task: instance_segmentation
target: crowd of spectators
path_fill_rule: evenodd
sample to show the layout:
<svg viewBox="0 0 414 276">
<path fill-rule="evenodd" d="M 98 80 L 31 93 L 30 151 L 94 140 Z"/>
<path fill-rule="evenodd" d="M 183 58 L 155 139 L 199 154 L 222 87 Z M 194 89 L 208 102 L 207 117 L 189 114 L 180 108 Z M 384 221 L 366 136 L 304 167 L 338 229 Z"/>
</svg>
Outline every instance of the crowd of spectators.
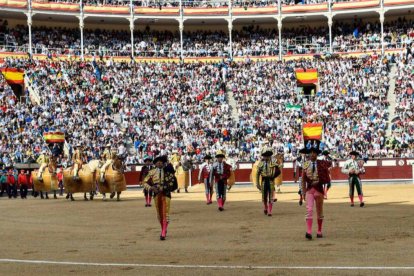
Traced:
<svg viewBox="0 0 414 276">
<path fill-rule="evenodd" d="M 389 153 L 394 156 L 411 157 L 412 153 L 414 150 L 414 115 L 413 111 L 414 103 L 414 63 L 413 54 L 414 48 L 410 49 L 406 49 L 401 58 L 397 64 L 395 93 L 396 99 L 395 112 L 395 116 L 392 120 L 391 129 L 391 136 L 386 142 L 386 147 Z"/>
<path fill-rule="evenodd" d="M 367 50 L 381 51 L 381 35 L 379 22 L 374 23 L 366 22 L 358 19 L 351 23 L 335 22 L 332 28 L 332 44 L 333 52 L 363 52 Z M 279 43 L 277 25 L 272 28 L 264 28 L 257 25 L 235 26 L 232 35 L 233 39 L 232 49 L 234 57 L 245 56 L 277 56 L 279 52 Z M 32 37 L 33 53 L 50 55 L 59 54 L 80 56 L 81 51 L 80 31 L 76 28 L 48 27 L 32 27 Z M 327 26 L 316 27 L 303 26 L 299 27 L 284 27 L 282 31 L 282 42 L 283 54 L 324 54 L 329 53 L 329 32 Z M 141 57 L 181 57 L 181 49 L 179 32 L 152 30 L 148 25 L 145 29 L 134 31 L 134 56 Z M 189 31 L 185 29 L 183 36 L 183 57 L 230 57 L 229 33 L 222 31 Z M 84 54 L 98 56 L 131 56 L 131 39 L 130 31 L 113 31 L 98 29 L 93 30 L 85 28 L 84 33 Z M 401 17 L 396 20 L 388 22 L 384 25 L 384 36 L 385 48 L 403 48 L 414 41 L 414 32 L 413 21 Z M 4 45 L 0 45 L 0 51 L 28 51 L 28 30 L 26 26 L 19 25 L 13 28 L 3 25 L 0 31 L 0 40 L 2 36 Z"/>
<path fill-rule="evenodd" d="M 38 108 L 25 101 L 26 100 L 20 101 L 16 96 L 12 89 L 8 84 L 0 72 L 0 146 L 1 158 L 0 163 L 7 167 L 15 163 L 28 162 L 33 162 L 38 154 L 46 147 L 41 136 L 42 132 L 37 125 L 37 120 Z"/>
<path fill-rule="evenodd" d="M 5 64 L 12 67 L 24 67 L 32 87 L 42 100 L 40 104 L 18 101 L 5 81 L 1 80 L 2 143 L 3 163 L 34 160 L 39 152 L 46 147 L 42 139 L 42 132 L 54 130 L 65 132 L 68 149 L 79 143 L 84 146 L 89 158 L 98 158 L 105 144 L 113 144 L 120 156 L 125 156 L 130 164 L 141 162 L 145 155 L 171 154 L 174 150 L 200 161 L 204 155 L 222 149 L 240 161 L 252 161 L 257 159 L 264 144 L 269 144 L 278 152 L 284 152 L 286 160 L 293 160 L 302 144 L 300 128 L 303 122 L 324 121 L 324 147 L 329 149 L 337 158 L 344 158 L 350 150 L 358 150 L 370 158 L 400 156 L 413 157 L 412 94 L 412 60 L 399 62 L 396 93 L 398 101 L 391 139 L 385 139 L 389 112 L 387 99 L 390 64 L 388 59 L 375 56 L 370 58 L 340 58 L 305 60 L 285 62 L 253 62 L 248 59 L 244 62 L 212 64 L 194 63 L 190 64 L 160 63 L 114 63 L 111 59 L 95 60 L 91 62 L 71 61 L 28 61 L 7 59 Z M 318 68 L 319 76 L 318 86 L 304 94 L 298 87 L 294 72 L 296 68 Z M 232 111 L 227 90 L 232 90 L 237 110 Z M 61 151 L 57 151 L 61 162 L 65 162 Z M 287 107 L 300 105 L 300 109 L 291 110 Z M 235 112 L 238 116 L 238 121 L 232 117 Z"/>
<path fill-rule="evenodd" d="M 229 1 L 223 0 L 182 0 L 182 6 L 185 7 L 209 8 L 222 7 L 229 7 Z M 264 7 L 278 7 L 278 0 L 232 0 L 232 6 L 235 7 L 251 8 Z M 175 0 L 133 0 L 133 5 L 140 7 L 151 7 L 155 8 L 164 7 L 179 7 L 179 1 Z M 108 5 L 120 6 L 130 5 L 130 0 L 82 0 L 85 5 L 103 6 Z M 315 4 L 328 3 L 328 0 L 281 0 L 281 5 L 306 5 Z M 80 3 L 80 0 L 49 0 L 49 2 L 74 3 Z M 347 2 L 351 2 L 354 0 L 332 0 L 332 3 Z"/>
<path fill-rule="evenodd" d="M 333 59 L 329 60 L 311 60 L 282 63 L 278 62 L 254 62 L 241 63 L 234 66 L 229 70 L 231 77 L 229 83 L 238 104 L 238 110 L 240 117 L 240 126 L 244 132 L 239 147 L 244 149 L 250 160 L 255 160 L 263 143 L 269 143 L 277 152 L 284 152 L 286 160 L 293 159 L 299 148 L 303 146 L 300 133 L 302 123 L 320 121 L 324 122 L 324 146 L 332 151 L 337 157 L 344 158 L 351 149 L 366 153 L 370 157 L 388 155 L 384 147 L 386 125 L 388 118 L 388 110 L 387 93 L 389 85 L 389 66 L 388 61 L 374 58 L 364 59 Z M 298 90 L 294 72 L 295 68 L 318 68 L 319 76 L 319 86 L 314 88 L 312 92 L 305 95 Z M 290 110 L 286 106 L 297 106 L 301 106 L 301 110 Z"/>
</svg>

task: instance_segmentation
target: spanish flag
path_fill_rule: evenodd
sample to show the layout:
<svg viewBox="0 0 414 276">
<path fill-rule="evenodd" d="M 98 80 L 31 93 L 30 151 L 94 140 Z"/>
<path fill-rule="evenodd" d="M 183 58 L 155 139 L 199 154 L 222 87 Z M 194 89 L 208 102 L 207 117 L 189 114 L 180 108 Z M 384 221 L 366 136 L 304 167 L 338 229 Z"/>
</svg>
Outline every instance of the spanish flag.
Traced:
<svg viewBox="0 0 414 276">
<path fill-rule="evenodd" d="M 318 81 L 318 73 L 317 69 L 309 69 L 297 68 L 299 69 L 295 69 L 295 72 L 298 85 L 299 84 L 316 84 Z"/>
<path fill-rule="evenodd" d="M 8 84 L 23 84 L 24 82 L 24 72 L 22 69 L 12 68 L 4 67 L 6 68 L 0 68 L 0 70 L 2 73 Z"/>
<path fill-rule="evenodd" d="M 303 125 L 303 135 L 304 141 L 313 140 L 321 140 L 322 138 L 323 128 L 323 124 L 321 123 L 307 123 Z"/>
<path fill-rule="evenodd" d="M 47 143 L 63 143 L 65 140 L 65 134 L 62 132 L 44 132 L 43 134 L 43 138 L 46 142 Z"/>
</svg>

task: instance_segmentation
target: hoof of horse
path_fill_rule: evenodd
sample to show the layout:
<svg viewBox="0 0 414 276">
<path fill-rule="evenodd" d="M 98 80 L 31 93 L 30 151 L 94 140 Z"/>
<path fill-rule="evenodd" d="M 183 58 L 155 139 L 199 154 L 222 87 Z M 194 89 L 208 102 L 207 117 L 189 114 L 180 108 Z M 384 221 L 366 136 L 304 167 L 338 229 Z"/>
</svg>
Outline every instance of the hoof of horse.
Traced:
<svg viewBox="0 0 414 276">
<path fill-rule="evenodd" d="M 117 201 L 121 201 L 120 198 L 117 198 Z"/>
<path fill-rule="evenodd" d="M 57 199 L 57 197 L 58 196 L 54 195 L 54 199 Z"/>
<path fill-rule="evenodd" d="M 84 201 L 88 201 L 88 197 L 87 199 L 85 196 Z"/>
<path fill-rule="evenodd" d="M 166 238 L 164 236 L 160 236 L 160 240 L 165 240 Z"/>
<path fill-rule="evenodd" d="M 113 199 L 115 195 L 115 192 L 113 192 L 112 194 L 111 192 L 110 199 Z"/>
<path fill-rule="evenodd" d="M 93 200 L 94 198 L 94 196 L 92 194 L 90 197 L 90 200 Z"/>
<path fill-rule="evenodd" d="M 70 197 L 71 201 L 75 201 L 75 200 L 72 196 L 71 199 Z"/>
</svg>

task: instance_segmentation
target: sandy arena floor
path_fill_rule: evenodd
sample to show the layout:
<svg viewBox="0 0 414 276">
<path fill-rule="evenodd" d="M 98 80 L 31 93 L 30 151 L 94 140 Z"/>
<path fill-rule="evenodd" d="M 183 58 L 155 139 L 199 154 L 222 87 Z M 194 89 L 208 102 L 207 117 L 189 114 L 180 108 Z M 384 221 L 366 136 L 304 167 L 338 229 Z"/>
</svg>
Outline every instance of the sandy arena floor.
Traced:
<svg viewBox="0 0 414 276">
<path fill-rule="evenodd" d="M 273 217 L 264 216 L 258 191 L 249 186 L 235 187 L 229 192 L 225 212 L 219 212 L 216 205 L 205 205 L 203 188 L 199 185 L 190 189 L 190 193 L 173 194 L 171 220 L 166 242 L 158 240 L 160 231 L 154 207 L 145 208 L 142 191 L 135 190 L 122 193 L 122 202 L 102 201 L 100 196 L 93 201 L 84 202 L 80 193 L 74 203 L 63 198 L 45 200 L 30 198 L 26 200 L 0 198 L 0 210 L 2 217 L 0 224 L 1 237 L 0 246 L 0 275 L 25 275 L 29 274 L 64 275 L 96 275 L 217 275 L 299 275 L 414 275 L 414 201 L 412 184 L 386 185 L 364 185 L 366 207 L 349 207 L 346 185 L 338 185 L 333 187 L 325 204 L 324 238 L 307 241 L 305 237 L 304 206 L 298 206 L 297 186 L 283 186 L 274 209 Z M 27 263 L 28 259 L 40 261 Z"/>
</svg>

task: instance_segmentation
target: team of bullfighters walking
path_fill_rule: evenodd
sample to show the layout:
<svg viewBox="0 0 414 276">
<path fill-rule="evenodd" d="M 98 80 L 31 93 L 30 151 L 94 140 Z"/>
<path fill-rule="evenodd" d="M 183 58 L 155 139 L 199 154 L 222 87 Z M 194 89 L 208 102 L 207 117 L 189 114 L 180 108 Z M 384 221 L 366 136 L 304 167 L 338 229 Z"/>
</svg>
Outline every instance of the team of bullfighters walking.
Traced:
<svg viewBox="0 0 414 276">
<path fill-rule="evenodd" d="M 182 188 L 188 193 L 189 171 L 193 164 L 188 160 L 182 160 L 176 152 L 169 160 L 166 156 L 159 156 L 154 159 L 148 157 L 144 158 L 145 165 L 142 167 L 139 181 L 144 188 L 145 202 L 145 207 L 151 207 L 153 198 L 161 228 L 160 240 L 165 240 L 169 221 L 171 193 Z M 301 148 L 300 154 L 294 163 L 294 180 L 299 183 L 299 206 L 306 200 L 306 239 L 312 239 L 312 228 L 314 217 L 314 206 L 316 211 L 317 231 L 316 238 L 322 238 L 323 212 L 323 204 L 331 184 L 330 172 L 334 162 L 327 151 L 321 152 L 317 147 Z M 212 156 L 206 155 L 199 169 L 198 181 L 204 185 L 206 201 L 207 206 L 213 203 L 213 194 L 215 193 L 219 212 L 224 211 L 227 191 L 230 190 L 235 181 L 236 163 L 230 158 L 226 160 L 225 152 L 221 151 L 216 152 L 214 163 Z M 279 158 L 274 158 L 274 153 L 271 147 L 264 147 L 261 152 L 261 159 L 253 165 L 251 177 L 252 181 L 261 193 L 264 214 L 270 217 L 273 212 L 273 206 L 276 201 L 275 192 L 279 186 L 283 165 Z M 341 172 L 348 175 L 350 200 L 352 208 L 354 204 L 354 191 L 357 190 L 360 208 L 364 206 L 361 180 L 360 175 L 364 173 L 363 161 L 357 161 L 358 152 L 354 151 L 350 152 L 351 158 L 344 163 Z M 0 180 L 2 191 L 6 189 L 9 197 L 17 195 L 15 184 L 20 183 L 22 198 L 26 198 L 28 185 L 31 180 L 23 169 L 18 176 L 14 176 L 12 171 L 7 175 L 1 175 Z M 107 145 L 102 161 L 99 167 L 99 182 L 105 181 L 104 174 L 106 169 L 116 157 L 110 150 L 110 145 Z M 83 163 L 83 156 L 79 146 L 73 154 L 73 161 L 75 165 L 72 171 L 74 179 L 79 179 L 79 173 Z M 45 152 L 37 159 L 41 166 L 36 175 L 38 180 L 43 180 L 43 170 L 53 163 Z"/>
<path fill-rule="evenodd" d="M 322 228 L 324 216 L 323 211 L 323 204 L 331 184 L 331 177 L 330 172 L 334 162 L 327 151 L 322 152 L 317 148 L 312 147 L 300 149 L 300 156 L 295 160 L 294 173 L 295 182 L 299 182 L 299 205 L 306 201 L 306 229 L 305 237 L 311 241 L 314 216 L 314 209 L 316 210 L 317 232 L 316 238 L 323 238 Z M 168 160 L 166 156 L 159 156 L 152 161 L 149 157 L 145 159 L 145 164 L 141 170 L 140 181 L 144 187 L 146 207 L 151 207 L 151 198 L 154 197 L 158 220 L 161 226 L 161 232 L 160 239 L 165 241 L 169 219 L 171 193 L 177 190 L 179 186 L 177 182 L 177 172 L 172 164 L 174 157 Z M 225 161 L 225 153 L 221 150 L 216 153 L 214 163 L 212 156 L 206 155 L 203 162 L 199 168 L 198 181 L 204 185 L 206 201 L 207 206 L 213 203 L 213 194 L 215 193 L 219 212 L 223 211 L 226 200 L 226 194 L 234 181 L 234 174 L 235 168 Z M 277 185 L 277 178 L 281 176 L 283 164 L 272 158 L 274 153 L 271 147 L 263 147 L 261 154 L 262 158 L 254 164 L 252 171 L 252 181 L 261 193 L 263 205 L 263 213 L 268 216 L 272 216 L 273 206 L 276 201 L 275 193 Z M 352 208 L 354 204 L 354 191 L 356 187 L 361 207 L 364 205 L 360 175 L 364 173 L 363 163 L 355 160 L 359 155 L 355 150 L 350 153 L 351 158 L 345 162 L 342 172 L 348 175 L 349 183 L 349 194 Z"/>
</svg>

